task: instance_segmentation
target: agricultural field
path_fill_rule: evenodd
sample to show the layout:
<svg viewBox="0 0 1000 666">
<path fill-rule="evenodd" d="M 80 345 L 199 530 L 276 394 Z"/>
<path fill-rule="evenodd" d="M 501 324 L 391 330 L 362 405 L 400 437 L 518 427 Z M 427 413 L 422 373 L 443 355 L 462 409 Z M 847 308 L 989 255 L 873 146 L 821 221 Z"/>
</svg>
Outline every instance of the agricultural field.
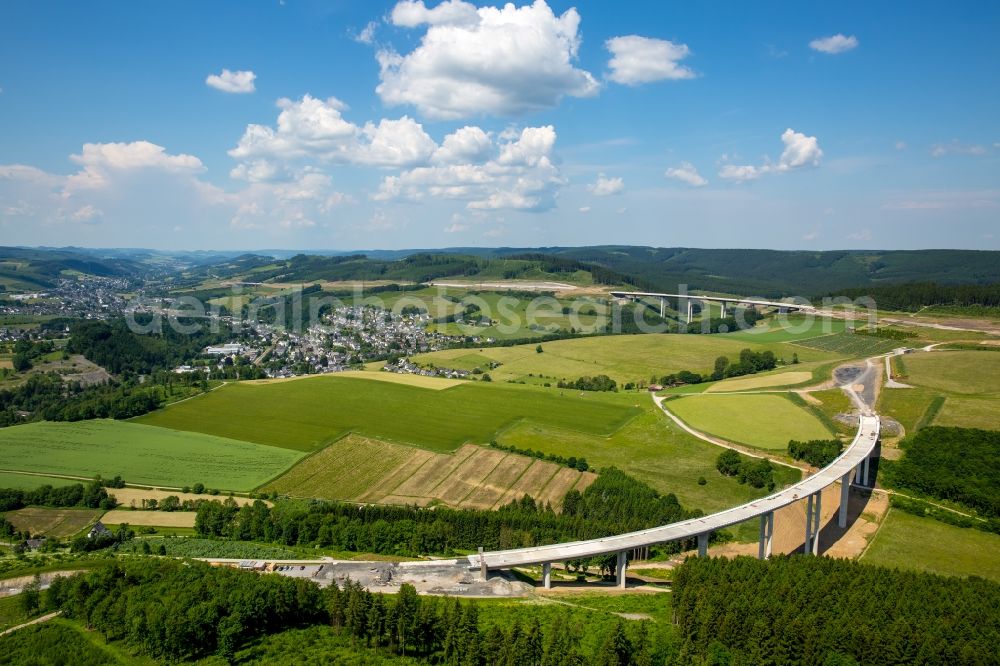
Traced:
<svg viewBox="0 0 1000 666">
<path fill-rule="evenodd" d="M 132 526 L 144 526 L 193 528 L 195 524 L 196 512 L 174 511 L 170 512 L 162 511 L 152 511 L 121 509 L 114 509 L 104 514 L 101 518 L 101 522 L 109 526 L 124 524 Z"/>
<path fill-rule="evenodd" d="M 583 473 L 552 463 L 475 445 L 466 445 L 453 453 L 439 453 L 350 434 L 305 459 L 286 473 L 261 489 L 294 496 L 366 502 L 425 506 L 440 503 L 457 508 L 482 509 L 496 508 L 527 494 L 558 509 L 566 492 L 572 488 L 582 491 L 597 477 L 592 473 Z"/>
<path fill-rule="evenodd" d="M 1000 582 L 1000 558 L 987 554 L 1000 552 L 1000 536 L 970 528 L 960 528 L 929 518 L 915 516 L 892 508 L 861 559 L 864 563 L 957 576 L 979 576 Z"/>
<path fill-rule="evenodd" d="M 540 384 L 544 382 L 555 384 L 558 380 L 605 374 L 619 382 L 644 381 L 686 369 L 696 372 L 710 372 L 716 356 L 725 355 L 735 360 L 743 348 L 750 348 L 756 351 L 772 350 L 778 358 L 789 360 L 794 352 L 803 361 L 833 360 L 838 354 L 802 348 L 783 343 L 756 344 L 720 335 L 699 335 L 649 334 L 638 335 L 604 336 L 556 341 L 542 343 L 543 353 L 537 353 L 535 344 L 496 348 L 447 350 L 414 356 L 413 361 L 419 364 L 470 370 L 478 367 L 490 373 L 494 381 L 515 380 Z M 493 370 L 488 370 L 490 362 L 502 364 Z"/>
<path fill-rule="evenodd" d="M 907 344 L 905 341 L 886 339 L 844 331 L 844 332 L 801 340 L 795 343 L 798 347 L 824 351 L 850 358 L 866 357 L 886 353 Z"/>
<path fill-rule="evenodd" d="M 37 422 L 0 429 L 0 469 L 5 469 L 89 477 L 98 475 L 109 478 L 119 475 L 131 483 L 176 487 L 200 482 L 214 488 L 238 491 L 250 490 L 290 467 L 302 455 L 292 450 L 207 435 L 199 435 L 134 423 L 108 420 L 75 422 Z M 223 415 L 209 414 L 212 419 L 227 418 Z M 198 401 L 189 401 L 179 406 L 191 404 Z"/>
<path fill-rule="evenodd" d="M 678 398 L 664 403 L 664 407 L 671 411 L 693 428 L 735 442 L 763 449 L 785 451 L 789 440 L 829 439 L 832 434 L 818 418 L 783 395 L 774 394 L 719 395 L 701 394 Z"/>
<path fill-rule="evenodd" d="M 615 466 L 645 482 L 662 493 L 674 493 L 686 508 L 697 508 L 709 512 L 731 507 L 765 495 L 767 491 L 739 484 L 736 479 L 720 475 L 715 466 L 720 448 L 689 435 L 659 411 L 649 398 L 642 397 L 642 414 L 608 437 L 594 437 L 564 429 L 521 423 L 503 432 L 498 439 L 501 444 L 532 449 L 563 456 L 585 457 L 593 469 Z M 780 487 L 797 481 L 801 477 L 797 469 L 775 467 L 775 481 Z M 620 401 L 634 401 L 637 396 L 627 394 L 617 396 Z M 706 485 L 697 484 L 698 477 L 706 478 Z M 714 396 L 705 400 L 717 400 L 724 396 Z"/>
<path fill-rule="evenodd" d="M 24 474 L 9 472 L 0 472 L 0 488 L 14 488 L 24 490 L 31 490 L 46 485 L 57 487 L 82 483 L 82 481 L 52 477 Z"/>
<path fill-rule="evenodd" d="M 5 517 L 20 531 L 27 531 L 34 535 L 42 535 L 51 537 L 66 538 L 73 536 L 80 532 L 98 520 L 103 512 L 99 510 L 74 508 L 51 508 L 29 507 L 5 513 Z"/>
<path fill-rule="evenodd" d="M 177 497 L 180 501 L 213 500 L 226 500 L 230 497 L 203 494 L 187 493 L 175 491 L 128 487 L 122 488 L 109 489 L 109 494 L 113 495 L 121 507 L 143 509 L 143 500 L 155 499 L 158 503 L 168 496 Z M 243 497 L 235 496 L 231 498 L 239 505 L 250 504 L 258 500 Z M 271 505 L 271 502 L 265 501 L 265 504 Z"/>
<path fill-rule="evenodd" d="M 162 544 L 165 548 L 169 557 L 187 557 L 253 559 L 305 559 L 302 554 L 289 549 L 260 543 L 186 537 L 144 537 L 129 542 L 122 548 L 126 552 L 139 552 L 143 542 L 147 542 L 155 553 Z"/>
<path fill-rule="evenodd" d="M 311 451 L 350 432 L 377 439 L 410 444 L 441 452 L 452 451 L 466 442 L 488 443 L 501 430 L 521 420 L 578 430 L 596 436 L 608 436 L 639 412 L 635 407 L 608 400 L 598 394 L 569 393 L 518 386 L 505 386 L 471 381 L 445 390 L 434 390 L 374 380 L 329 375 L 278 383 L 232 383 L 217 390 L 136 419 L 137 423 L 209 434 L 300 451 Z"/>
<path fill-rule="evenodd" d="M 905 377 L 899 381 L 950 393 L 973 394 L 1000 393 L 1000 352 L 986 351 L 936 351 L 927 353 L 917 353 L 906 355 L 901 365 Z"/>
<path fill-rule="evenodd" d="M 1000 428 L 1000 353 L 989 351 L 934 351 L 915 353 L 893 358 L 897 380 L 914 387 L 909 389 L 895 389 L 883 391 L 879 405 L 881 411 L 901 422 L 911 432 L 921 425 L 939 425 L 996 429 Z"/>
</svg>

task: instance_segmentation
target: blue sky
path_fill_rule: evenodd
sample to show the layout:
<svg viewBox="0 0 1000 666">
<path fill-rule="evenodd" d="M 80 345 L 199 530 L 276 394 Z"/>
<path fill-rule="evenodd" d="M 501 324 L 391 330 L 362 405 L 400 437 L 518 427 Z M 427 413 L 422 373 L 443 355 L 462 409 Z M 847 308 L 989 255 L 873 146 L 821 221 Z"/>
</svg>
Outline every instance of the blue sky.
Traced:
<svg viewBox="0 0 1000 666">
<path fill-rule="evenodd" d="M 256 3 L 7 2 L 0 13 L 0 244 L 157 247 L 166 249 L 359 248 L 574 245 L 616 243 L 703 247 L 842 248 L 1000 248 L 1000 6 L 990 3 L 692 3 L 539 2 L 507 6 L 444 2 L 329 2 L 288 0 Z"/>
</svg>

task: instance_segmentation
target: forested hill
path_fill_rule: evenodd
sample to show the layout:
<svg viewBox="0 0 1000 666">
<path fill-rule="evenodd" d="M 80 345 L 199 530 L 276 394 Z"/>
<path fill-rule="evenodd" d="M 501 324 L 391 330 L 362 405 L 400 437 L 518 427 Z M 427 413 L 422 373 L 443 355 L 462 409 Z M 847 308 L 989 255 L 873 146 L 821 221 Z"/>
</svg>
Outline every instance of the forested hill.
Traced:
<svg viewBox="0 0 1000 666">
<path fill-rule="evenodd" d="M 813 296 L 847 288 L 921 281 L 932 281 L 945 284 L 1000 282 L 1000 252 L 960 250 L 870 251 L 791 251 L 740 249 L 657 248 L 632 246 L 598 246 L 574 248 L 543 248 L 530 251 L 601 265 L 659 289 L 675 289 L 678 284 L 687 284 L 689 288 L 773 297 L 789 295 Z M 501 257 L 504 253 L 521 254 L 526 250 L 492 250 Z"/>
<path fill-rule="evenodd" d="M 0 284 L 11 290 L 48 289 L 55 285 L 58 279 L 66 274 L 79 273 L 104 277 L 129 277 L 143 272 L 142 267 L 132 260 L 121 258 L 105 258 L 83 251 L 10 247 L 0 247 Z"/>
<path fill-rule="evenodd" d="M 683 283 L 690 289 L 773 297 L 796 295 L 814 297 L 846 289 L 931 281 L 944 285 L 1000 283 L 1000 252 L 957 250 L 877 251 L 794 251 L 727 249 L 658 248 L 631 246 L 597 246 L 593 247 L 505 248 L 458 248 L 322 256 L 301 254 L 266 265 L 257 256 L 252 281 L 387 280 L 422 282 L 441 278 L 550 280 L 583 284 L 630 285 L 643 290 L 674 291 Z M 243 266 L 219 264 L 217 275 L 230 271 L 234 275 Z"/>
</svg>

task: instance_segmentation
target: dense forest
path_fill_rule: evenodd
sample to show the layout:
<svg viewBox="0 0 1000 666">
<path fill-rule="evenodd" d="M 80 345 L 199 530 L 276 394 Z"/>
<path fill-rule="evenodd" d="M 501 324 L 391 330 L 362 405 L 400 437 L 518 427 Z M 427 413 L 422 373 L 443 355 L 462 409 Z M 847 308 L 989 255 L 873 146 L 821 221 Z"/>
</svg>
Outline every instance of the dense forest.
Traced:
<svg viewBox="0 0 1000 666">
<path fill-rule="evenodd" d="M 286 545 L 316 545 L 339 550 L 413 556 L 431 553 L 446 554 L 474 550 L 480 546 L 493 550 L 595 538 L 666 524 L 701 515 L 698 511 L 686 511 L 672 494 L 663 495 L 614 468 L 603 471 L 583 493 L 571 490 L 566 496 L 561 515 L 527 496 L 495 511 L 458 510 L 441 507 L 428 510 L 415 507 L 378 505 L 362 506 L 332 502 L 280 502 L 271 509 L 261 501 L 240 508 L 232 501 L 202 503 L 198 508 L 195 529 L 200 535 L 278 543 Z M 611 571 L 613 557 L 593 562 L 598 568 Z M 664 551 L 675 552 L 690 544 L 677 543 L 663 546 Z"/>
<path fill-rule="evenodd" d="M 889 485 L 921 492 L 933 498 L 955 501 L 972 508 L 987 517 L 1000 517 L 1000 432 L 972 429 L 934 426 L 923 428 L 899 444 L 905 454 L 899 461 L 882 461 L 884 478 Z"/>
<path fill-rule="evenodd" d="M 933 282 L 910 282 L 903 284 L 846 289 L 830 293 L 831 296 L 845 296 L 852 299 L 867 296 L 874 299 L 879 308 L 888 310 L 909 311 L 917 311 L 923 307 L 935 305 L 964 306 L 1000 307 L 1000 283 L 984 284 L 941 284 Z"/>
<path fill-rule="evenodd" d="M 170 663 L 217 655 L 231 662 L 239 649 L 256 638 L 311 625 L 325 625 L 348 639 L 360 655 L 381 647 L 382 654 L 414 657 L 421 663 L 484 666 L 491 663 L 524 666 L 578 666 L 588 663 L 629 666 L 664 662 L 663 645 L 656 646 L 648 639 L 646 623 L 618 622 L 606 636 L 599 636 L 597 653 L 585 660 L 579 645 L 581 636 L 566 625 L 563 612 L 544 626 L 536 619 L 523 626 L 516 621 L 507 628 L 481 626 L 477 603 L 417 595 L 413 586 L 403 584 L 396 595 L 373 594 L 351 582 L 322 589 L 311 581 L 272 575 L 262 576 L 188 561 L 141 559 L 107 564 L 93 571 L 55 580 L 45 595 L 43 611 L 61 610 L 64 615 L 100 632 L 107 640 L 120 641 L 135 653 Z"/>
<path fill-rule="evenodd" d="M 9 389 L 0 389 L 0 428 L 30 421 L 44 420 L 53 421 L 75 421 L 100 418 L 126 419 L 153 411 L 173 397 L 181 397 L 207 389 L 207 384 L 191 374 L 178 376 L 171 373 L 160 373 L 141 385 L 136 379 L 88 386 L 75 382 L 65 383 L 57 373 L 30 375 L 26 381 Z"/>
<path fill-rule="evenodd" d="M 866 566 L 848 560 L 794 556 L 763 561 L 747 558 L 691 558 L 676 572 L 672 591 L 677 631 L 683 641 L 679 657 L 680 663 L 745 664 L 977 664 L 996 663 L 997 647 L 1000 643 L 1000 626 L 995 621 L 1000 602 L 1000 585 L 979 578 L 959 579 Z"/>
<path fill-rule="evenodd" d="M 100 321 L 81 321 L 72 327 L 67 352 L 81 354 L 94 363 L 103 367 L 110 373 L 127 377 L 134 375 L 148 375 L 158 370 L 166 370 L 200 354 L 204 347 L 230 341 L 233 335 L 232 329 L 222 323 L 216 323 L 217 331 L 213 332 L 209 326 L 197 325 L 192 332 L 182 332 L 169 325 L 163 325 L 160 330 L 147 333 L 132 332 L 124 318 L 108 322 Z M 140 326 L 150 324 L 148 319 L 135 317 Z M 182 325 L 199 323 L 181 320 Z"/>
</svg>

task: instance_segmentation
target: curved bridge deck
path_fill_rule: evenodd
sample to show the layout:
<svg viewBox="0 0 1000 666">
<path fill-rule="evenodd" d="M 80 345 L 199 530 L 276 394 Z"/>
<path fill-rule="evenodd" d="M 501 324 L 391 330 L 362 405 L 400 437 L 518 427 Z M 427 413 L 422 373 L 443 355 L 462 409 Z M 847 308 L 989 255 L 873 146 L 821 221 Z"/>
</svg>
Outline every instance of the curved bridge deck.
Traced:
<svg viewBox="0 0 1000 666">
<path fill-rule="evenodd" d="M 773 511 L 803 499 L 808 499 L 809 509 L 807 513 L 806 548 L 814 552 L 818 546 L 819 518 L 819 492 L 838 481 L 843 483 L 840 520 L 843 526 L 846 520 L 846 498 L 852 475 L 859 478 L 863 468 L 867 478 L 867 462 L 879 439 L 880 424 L 878 416 L 861 416 L 858 430 L 851 444 L 831 464 L 799 482 L 771 495 L 724 511 L 655 528 L 597 539 L 477 554 L 468 556 L 470 567 L 478 567 L 484 570 L 542 564 L 619 553 L 619 583 L 624 586 L 624 554 L 638 548 L 695 537 L 699 537 L 699 549 L 703 554 L 709 533 L 756 517 L 762 517 L 761 534 L 761 556 L 770 555 L 770 536 L 773 532 Z M 765 532 L 768 542 L 766 552 L 764 544 Z M 546 587 L 549 580 L 546 566 Z M 816 541 L 810 545 L 810 536 Z"/>
</svg>

